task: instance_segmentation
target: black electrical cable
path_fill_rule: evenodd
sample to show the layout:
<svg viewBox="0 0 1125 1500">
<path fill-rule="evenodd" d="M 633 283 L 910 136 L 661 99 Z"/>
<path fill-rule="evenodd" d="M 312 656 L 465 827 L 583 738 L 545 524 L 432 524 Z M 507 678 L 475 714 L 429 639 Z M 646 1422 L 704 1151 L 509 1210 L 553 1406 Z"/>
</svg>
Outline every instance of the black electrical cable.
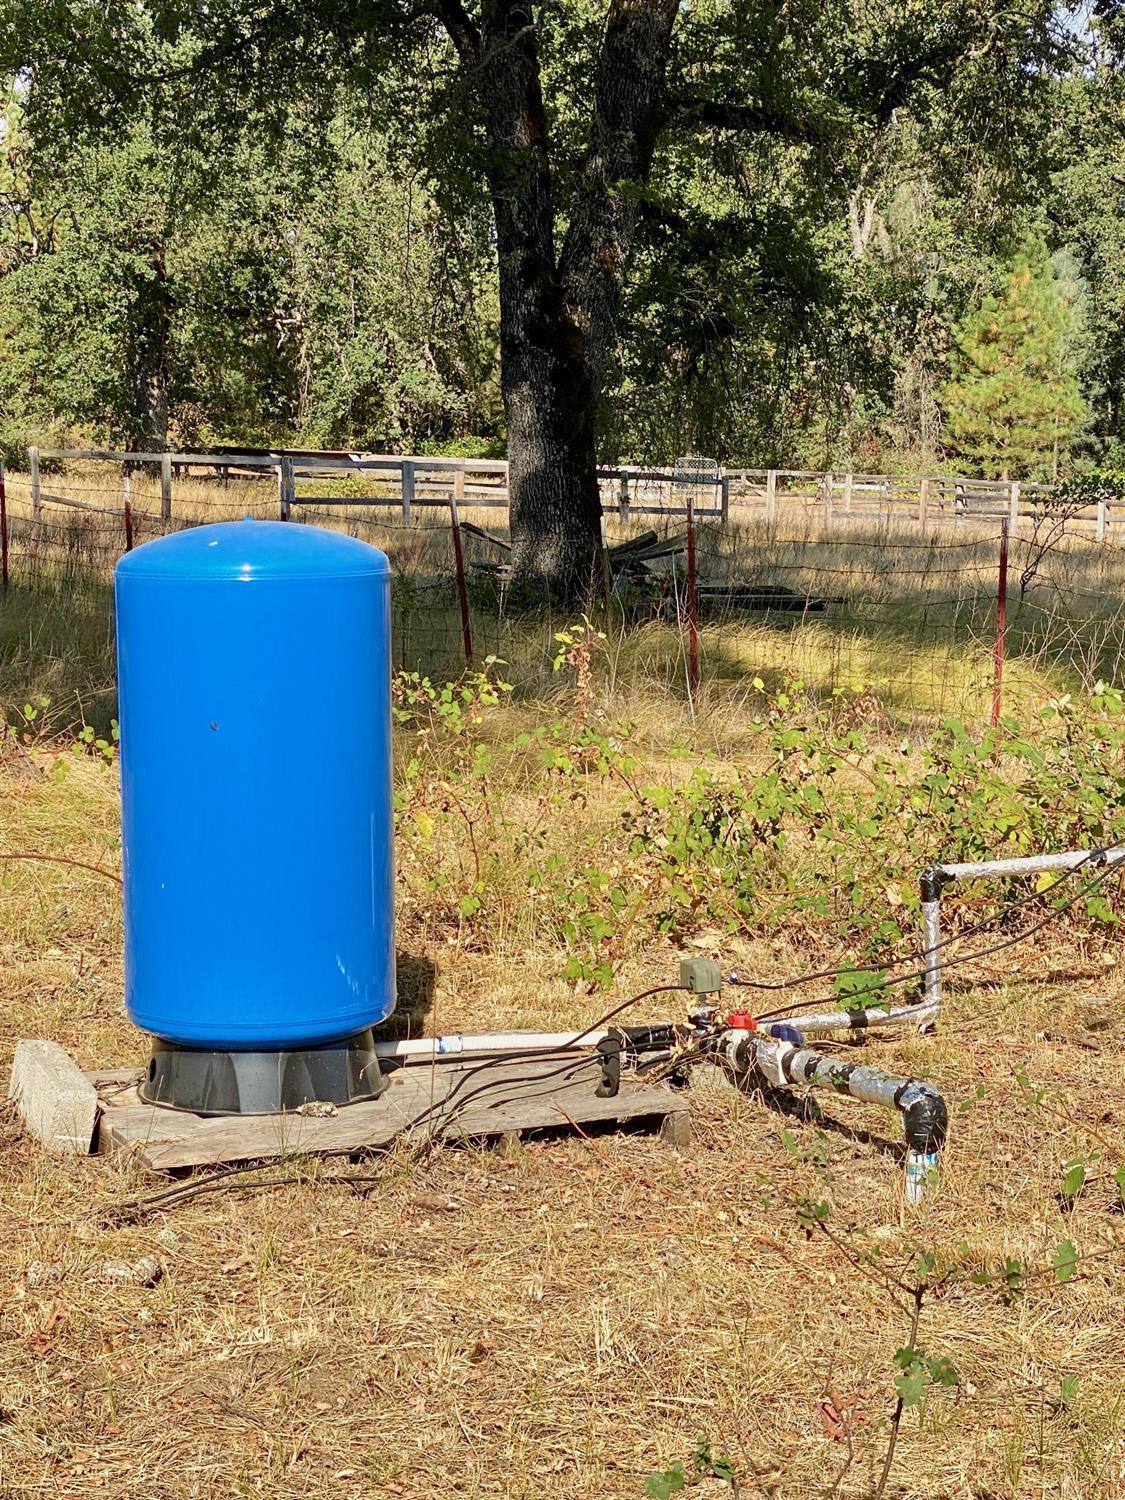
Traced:
<svg viewBox="0 0 1125 1500">
<path fill-rule="evenodd" d="M 1012 912 L 1043 900 L 1044 892 L 1032 892 L 1011 902 L 968 928 L 947 937 L 931 947 L 916 947 L 896 957 L 876 957 L 864 964 L 851 965 L 811 972 L 778 981 L 762 981 L 730 977 L 728 981 L 732 986 L 770 992 L 777 992 L 825 979 L 831 979 L 850 974 L 866 973 L 876 969 L 893 968 L 904 962 L 926 957 L 978 934 Z M 1106 855 L 1110 846 L 1088 851 L 1082 860 L 1061 872 L 1057 885 Z"/>
<path fill-rule="evenodd" d="M 452 1110 L 447 1108 L 448 1098 L 436 1102 L 431 1111 L 440 1111 L 434 1123 L 435 1133 L 442 1133 L 463 1116 L 473 1101 L 493 1090 L 518 1084 L 519 1080 L 510 1076 L 487 1080 L 459 1099 Z M 585 1054 L 565 1062 L 562 1066 L 534 1076 L 528 1083 L 537 1083 L 552 1080 L 567 1079 L 572 1075 L 592 1066 L 600 1067 L 601 1059 L 597 1054 Z M 516 1099 L 536 1096 L 517 1093 L 496 1103 L 497 1108 Z M 510 1066 L 514 1061 L 525 1061 L 527 1054 L 522 1054 L 519 1059 L 505 1058 L 504 1062 Z M 404 1129 L 411 1129 L 416 1126 L 414 1121 Z M 429 1110 L 418 1119 L 424 1120 Z"/>
<path fill-rule="evenodd" d="M 713 1056 L 713 1050 L 704 1043 L 709 1040 L 714 1040 L 713 1036 L 701 1040 L 699 1045 L 674 1057 L 662 1061 L 664 1065 L 653 1074 L 654 1081 L 659 1082 L 664 1078 L 676 1074 L 680 1069 L 693 1066 L 701 1062 L 711 1060 Z"/>
<path fill-rule="evenodd" d="M 1083 885 L 1072 897 L 1061 905 L 1053 908 L 1038 922 L 1023 932 L 982 949 L 947 960 L 942 967 L 951 968 L 988 957 L 1024 942 L 1057 920 L 1079 901 L 1125 865 L 1125 855 L 1110 863 L 1092 880 Z M 839 1003 L 839 995 L 830 995 L 817 1000 L 796 1002 L 754 1016 L 758 1022 L 801 1013 L 811 1007 Z M 928 970 L 924 968 L 899 976 L 878 981 L 853 998 L 858 999 L 880 990 L 895 988 L 919 978 L 925 978 Z"/>
<path fill-rule="evenodd" d="M 611 1009 L 607 1013 L 565 1042 L 552 1047 L 521 1054 L 521 1058 L 540 1060 L 557 1056 L 573 1049 L 593 1033 L 602 1029 L 619 1014 L 653 995 L 686 990 L 686 986 L 673 984 L 654 987 L 629 998 Z M 513 1060 L 509 1055 L 489 1059 L 464 1072 L 448 1094 L 409 1121 L 403 1128 L 404 1132 L 414 1129 L 437 1110 L 447 1107 L 471 1079 L 490 1068 L 510 1066 Z M 511 1080 L 499 1079 L 494 1081 L 492 1086 L 501 1085 Z M 476 1097 L 478 1091 L 474 1091 L 471 1097 Z"/>
<path fill-rule="evenodd" d="M 291 1177 L 244 1183 L 232 1181 L 261 1169 L 261 1162 L 256 1162 L 223 1169 L 199 1181 L 175 1186 L 144 1198 L 129 1200 L 106 1212 L 105 1217 L 112 1222 L 132 1221 L 145 1214 L 179 1206 L 192 1198 L 216 1191 L 223 1187 L 267 1188 L 294 1184 L 301 1179 Z M 584 1029 L 557 1046 L 520 1054 L 519 1060 L 509 1056 L 489 1059 L 464 1073 L 448 1094 L 400 1128 L 379 1154 L 385 1154 L 395 1142 L 438 1109 L 445 1109 L 472 1077 L 491 1067 L 533 1057 L 542 1060 L 566 1053 L 627 1009 L 654 995 L 685 990 L 685 985 L 673 984 L 653 987 L 621 1002 Z M 511 1078 L 492 1079 L 463 1100 L 448 1124 L 452 1123 L 472 1099 L 493 1088 L 512 1083 Z M 341 1185 L 367 1180 L 355 1174 L 336 1174 L 330 1180 Z M 583 1057 L 567 1064 L 558 1072 L 565 1073 L 601 1059 Z M 336 1151 L 317 1154 L 323 1157 L 353 1154 L 353 1148 L 342 1148 Z M 539 1075 L 545 1079 L 556 1075 Z"/>
<path fill-rule="evenodd" d="M 503 1098 L 490 1100 L 489 1108 L 501 1109 L 511 1104 L 541 1098 L 557 1091 L 560 1078 L 564 1084 L 572 1081 L 583 1071 L 592 1067 L 600 1068 L 600 1058 L 594 1054 L 572 1060 L 561 1068 L 538 1075 L 527 1083 L 546 1083 L 548 1087 L 536 1088 L 523 1087 Z M 430 1139 L 444 1142 L 466 1113 L 473 1099 L 505 1085 L 519 1082 L 510 1078 L 489 1081 L 460 1101 L 448 1118 L 439 1117 Z"/>
</svg>

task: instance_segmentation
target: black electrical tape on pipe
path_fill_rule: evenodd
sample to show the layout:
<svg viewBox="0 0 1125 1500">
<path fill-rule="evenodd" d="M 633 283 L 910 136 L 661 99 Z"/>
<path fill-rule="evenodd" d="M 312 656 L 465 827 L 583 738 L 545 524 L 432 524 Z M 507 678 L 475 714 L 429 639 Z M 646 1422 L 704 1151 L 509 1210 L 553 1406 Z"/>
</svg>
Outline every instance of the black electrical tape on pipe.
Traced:
<svg viewBox="0 0 1125 1500">
<path fill-rule="evenodd" d="M 923 871 L 920 878 L 920 895 L 923 903 L 929 903 L 939 900 L 943 889 L 954 879 L 940 866 L 934 866 Z"/>
<path fill-rule="evenodd" d="M 932 1154 L 941 1150 L 947 1136 L 949 1119 L 947 1106 L 943 1098 L 934 1086 L 924 1081 L 911 1079 L 896 1094 L 895 1101 L 902 1111 L 905 1138 L 908 1148 L 919 1153 Z M 916 1095 L 904 1108 L 900 1102 L 909 1091 L 916 1091 Z"/>
</svg>

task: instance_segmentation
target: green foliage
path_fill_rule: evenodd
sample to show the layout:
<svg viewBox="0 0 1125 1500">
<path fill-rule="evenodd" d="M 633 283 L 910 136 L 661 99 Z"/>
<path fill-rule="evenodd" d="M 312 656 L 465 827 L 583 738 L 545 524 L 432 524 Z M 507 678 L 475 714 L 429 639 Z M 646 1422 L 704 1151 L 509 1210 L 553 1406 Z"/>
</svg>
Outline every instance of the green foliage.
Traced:
<svg viewBox="0 0 1125 1500">
<path fill-rule="evenodd" d="M 1059 1392 L 1056 1402 L 1056 1410 L 1065 1411 L 1071 1408 L 1078 1396 L 1080 1388 L 1080 1381 L 1078 1376 L 1072 1373 L 1061 1376 Z"/>
<path fill-rule="evenodd" d="M 713 1454 L 710 1439 L 704 1435 L 698 1439 L 687 1468 L 682 1461 L 677 1460 L 664 1470 L 649 1476 L 645 1481 L 644 1494 L 652 1500 L 670 1500 L 671 1496 L 704 1478 L 718 1479 L 734 1486 L 736 1479 L 735 1469 L 730 1460 Z"/>
<path fill-rule="evenodd" d="M 7 112 L 0 229 L 0 441 L 8 453 L 46 435 L 275 442 L 281 436 L 324 445 L 494 454 L 506 446 L 499 394 L 499 297 L 490 173 L 505 157 L 486 136 L 475 67 L 426 12 L 376 1 L 361 12 L 321 0 L 297 7 L 231 0 L 215 8 L 158 0 L 98 8 L 72 0 L 0 0 L 0 63 L 15 86 Z M 1001 423 L 1024 432 L 1027 464 L 1047 462 L 1077 431 L 1072 377 L 1080 377 L 1098 454 L 1125 442 L 1125 283 L 1119 188 L 1125 137 L 1119 59 L 1103 37 L 1060 29 L 1050 8 L 897 1 L 874 16 L 852 6 L 799 4 L 783 11 L 709 1 L 679 8 L 653 169 L 615 194 L 631 239 L 617 344 L 609 350 L 599 408 L 602 454 L 664 461 L 689 448 L 748 463 L 849 461 L 866 468 L 932 461 L 951 333 L 981 284 L 1010 259 L 1013 245 L 1048 222 L 1075 273 L 1054 283 L 1081 289 L 1090 329 L 1072 342 L 1074 370 L 1000 401 Z M 550 128 L 547 146 L 558 246 L 582 194 L 605 6 L 584 3 L 535 9 L 532 28 Z M 966 455 L 979 461 L 980 392 L 962 424 Z M 1021 471 L 1010 439 L 1001 462 Z M 966 347 L 989 342 L 969 328 Z"/>
<path fill-rule="evenodd" d="M 170 147 L 149 114 L 99 145 L 59 138 L 48 148 L 30 136 L 17 92 L 4 112 L 8 151 L 0 182 L 14 210 L 0 226 L 0 441 L 11 455 L 24 442 L 78 429 L 96 438 L 147 448 L 232 441 L 267 444 L 285 437 L 310 445 L 417 451 L 498 427 L 496 306 L 485 222 L 479 211 L 448 222 L 427 190 L 399 165 L 384 131 L 355 132 L 337 115 L 316 128 L 296 110 L 279 142 L 248 136 Z"/>
<path fill-rule="evenodd" d="M 468 670 L 454 682 L 435 685 L 426 675 L 402 670 L 396 673 L 392 682 L 392 713 L 397 723 L 428 735 L 440 734 L 464 742 L 483 721 L 484 710 L 498 705 L 514 688 L 497 673 L 504 663 L 491 654 L 486 658 L 483 670 Z"/>
<path fill-rule="evenodd" d="M 934 1386 L 950 1388 L 958 1385 L 960 1378 L 955 1366 L 947 1356 L 929 1357 L 921 1348 L 910 1346 L 898 1349 L 894 1357 L 894 1364 L 899 1372 L 894 1379 L 894 1385 L 905 1409 L 921 1404 Z"/>
<path fill-rule="evenodd" d="M 955 333 L 954 378 L 940 393 L 946 416 L 946 447 L 988 477 L 1053 477 L 1083 423 L 1085 411 L 1071 357 L 1075 310 L 1066 300 L 1043 245 L 1030 244 L 1015 260 L 1001 294 L 987 296 L 963 320 Z"/>
<path fill-rule="evenodd" d="M 687 1482 L 683 1462 L 677 1461 L 667 1469 L 649 1476 L 645 1481 L 644 1494 L 654 1500 L 669 1500 L 670 1496 L 684 1489 Z"/>
<path fill-rule="evenodd" d="M 1093 507 L 1099 504 L 1120 504 L 1125 501 L 1125 472 L 1100 469 L 1075 474 L 1067 477 L 1053 497 L 1054 504 L 1063 508 Z"/>
<path fill-rule="evenodd" d="M 396 680 L 396 716 L 416 737 L 400 802 L 400 846 L 418 849 L 428 875 L 455 905 L 465 893 L 474 896 L 473 910 L 450 915 L 472 920 L 483 935 L 515 883 L 538 924 L 565 944 L 565 977 L 606 988 L 625 945 L 665 933 L 681 943 L 702 931 L 760 936 L 799 930 L 823 948 L 826 967 L 846 955 L 853 967 L 834 983 L 836 1001 L 844 1006 L 888 1004 L 900 992 L 884 988 L 887 955 L 916 948 L 920 911 L 916 874 L 935 859 L 970 860 L 1025 854 L 1044 847 L 1097 847 L 1125 840 L 1125 719 L 1120 692 L 1102 683 L 1088 706 L 1060 700 L 1041 709 L 1027 734 L 1011 722 L 979 733 L 951 720 L 925 742 L 890 746 L 817 710 L 798 683 L 776 695 L 750 727 L 754 749 L 747 765 L 697 765 L 685 781 L 639 782 L 640 751 L 629 725 L 606 726 L 590 713 L 503 741 L 494 718 L 509 691 L 492 665 L 445 686 L 408 674 Z M 505 822 L 488 796 L 488 772 L 498 756 L 518 759 L 532 810 Z M 1069 908 L 1063 920 L 1112 929 L 1123 918 L 1117 885 L 1105 882 Z M 995 901 L 1038 895 L 1039 910 L 1070 903 L 1090 873 L 1059 882 L 1012 881 Z M 582 807 L 596 791 L 604 802 L 604 818 L 580 831 L 547 813 Z M 448 851 L 438 856 L 434 832 L 445 823 L 462 828 Z M 956 931 L 958 901 L 950 895 L 947 919 Z M 464 868 L 466 842 L 476 857 Z"/>
<path fill-rule="evenodd" d="M 1063 1240 L 1058 1246 L 1052 1261 L 1058 1282 L 1064 1283 L 1072 1279 L 1077 1269 L 1077 1253 L 1073 1242 L 1069 1240 Z"/>
</svg>

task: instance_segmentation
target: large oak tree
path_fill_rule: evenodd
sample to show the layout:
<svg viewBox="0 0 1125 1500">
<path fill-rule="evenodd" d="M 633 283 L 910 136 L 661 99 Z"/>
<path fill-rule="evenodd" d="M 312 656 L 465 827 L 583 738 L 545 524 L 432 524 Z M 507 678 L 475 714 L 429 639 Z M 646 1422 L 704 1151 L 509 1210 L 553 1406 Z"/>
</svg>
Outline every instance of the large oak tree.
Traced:
<svg viewBox="0 0 1125 1500">
<path fill-rule="evenodd" d="M 902 111 L 946 121 L 952 97 L 978 122 L 966 149 L 1011 137 L 1011 115 L 1058 48 L 1050 5 L 1029 0 L 891 0 L 875 5 L 816 0 L 322 0 L 0 0 L 0 64 L 22 80 L 31 128 L 47 158 L 53 143 L 120 129 L 122 118 L 142 116 L 183 161 L 192 161 L 184 196 L 221 192 L 223 155 L 241 132 L 261 143 L 295 109 L 307 121 L 345 109 L 394 124 L 403 154 L 414 159 L 450 207 L 483 189 L 491 201 L 499 279 L 501 374 L 511 472 L 512 527 L 517 571 L 557 595 L 573 594 L 588 584 L 597 558 L 600 513 L 596 474 L 597 419 L 608 365 L 622 337 L 623 291 L 639 241 L 668 248 L 670 264 L 707 256 L 751 218 L 737 201 L 744 163 L 780 150 L 802 165 L 792 182 L 825 205 L 854 203 L 875 140 Z"/>
</svg>

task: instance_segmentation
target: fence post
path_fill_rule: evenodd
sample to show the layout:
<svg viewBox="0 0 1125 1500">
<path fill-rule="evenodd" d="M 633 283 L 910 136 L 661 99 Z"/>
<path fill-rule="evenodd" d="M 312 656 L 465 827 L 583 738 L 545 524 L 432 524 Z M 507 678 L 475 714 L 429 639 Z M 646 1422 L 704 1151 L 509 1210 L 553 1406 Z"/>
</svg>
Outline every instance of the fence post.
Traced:
<svg viewBox="0 0 1125 1500">
<path fill-rule="evenodd" d="M 724 472 L 720 481 L 720 523 L 725 526 L 729 519 L 730 489 L 730 475 Z"/>
<path fill-rule="evenodd" d="M 412 461 L 404 459 L 401 464 L 401 485 L 402 519 L 404 525 L 409 525 L 411 518 L 411 509 L 415 494 L 415 467 Z"/>
<path fill-rule="evenodd" d="M 919 484 L 918 514 L 919 524 L 923 527 L 927 526 L 929 491 L 930 482 L 928 477 L 921 477 Z"/>
<path fill-rule="evenodd" d="M 605 513 L 603 508 L 599 513 L 600 565 L 606 620 L 611 619 L 613 607 L 613 573 L 606 532 Z"/>
<path fill-rule="evenodd" d="M 29 462 L 30 486 L 34 528 L 37 536 L 41 519 L 40 453 L 38 447 L 33 446 L 28 448 Z"/>
<path fill-rule="evenodd" d="M 471 634 L 471 624 L 458 509 L 456 496 L 450 498 L 450 514 L 463 642 L 463 647 L 466 665 L 471 666 L 473 662 L 473 652 Z"/>
<path fill-rule="evenodd" d="M 453 494 L 455 501 L 459 502 L 463 500 L 464 496 L 464 487 L 465 477 L 464 460 L 459 460 L 453 475 Z"/>
<path fill-rule="evenodd" d="M 9 540 L 5 472 L 2 460 L 0 460 L 0 581 L 3 587 L 7 588 L 10 582 L 9 553 Z"/>
<path fill-rule="evenodd" d="M 1097 502 L 1096 540 L 1100 542 L 1105 540 L 1107 527 L 1107 507 L 1106 500 L 1103 494 Z"/>
<path fill-rule="evenodd" d="M 172 512 L 171 501 L 172 471 L 172 458 L 170 453 L 164 452 L 161 458 L 161 521 L 170 521 Z"/>
<path fill-rule="evenodd" d="M 1018 521 L 1020 497 L 1020 481 L 1012 481 L 1010 487 L 1009 514 L 1011 527 L 1013 531 L 1018 525 Z"/>
<path fill-rule="evenodd" d="M 279 517 L 280 521 L 289 521 L 291 516 L 291 508 L 295 495 L 294 475 L 293 470 L 294 465 L 292 457 L 281 457 L 278 461 L 278 483 Z"/>
<path fill-rule="evenodd" d="M 1005 656 L 1006 636 L 1006 611 L 1008 554 L 1010 517 L 1004 516 L 1001 523 L 996 611 L 996 626 L 994 652 L 994 677 L 990 723 L 994 726 L 998 725 L 1001 715 L 1002 680 Z"/>
<path fill-rule="evenodd" d="M 824 521 L 826 526 L 831 525 L 833 518 L 833 501 L 834 475 L 831 471 L 824 475 L 823 483 L 824 487 L 823 495 L 824 505 Z"/>
<path fill-rule="evenodd" d="M 630 502 L 629 479 L 628 473 L 624 470 L 619 473 L 618 490 L 618 511 L 619 519 L 623 522 L 627 522 L 630 514 Z"/>
<path fill-rule="evenodd" d="M 125 551 L 129 552 L 133 549 L 134 541 L 133 518 L 130 492 L 128 479 L 126 479 L 126 487 L 123 508 L 125 539 Z"/>
<path fill-rule="evenodd" d="M 777 504 L 776 500 L 777 480 L 777 471 L 771 468 L 767 473 L 765 499 L 765 516 L 767 523 L 776 520 L 776 514 Z"/>
<path fill-rule="evenodd" d="M 687 528 L 687 594 L 689 638 L 688 682 L 689 696 L 693 704 L 697 695 L 699 680 L 699 653 L 696 563 L 696 544 L 693 499 L 689 493 L 686 502 Z"/>
</svg>

